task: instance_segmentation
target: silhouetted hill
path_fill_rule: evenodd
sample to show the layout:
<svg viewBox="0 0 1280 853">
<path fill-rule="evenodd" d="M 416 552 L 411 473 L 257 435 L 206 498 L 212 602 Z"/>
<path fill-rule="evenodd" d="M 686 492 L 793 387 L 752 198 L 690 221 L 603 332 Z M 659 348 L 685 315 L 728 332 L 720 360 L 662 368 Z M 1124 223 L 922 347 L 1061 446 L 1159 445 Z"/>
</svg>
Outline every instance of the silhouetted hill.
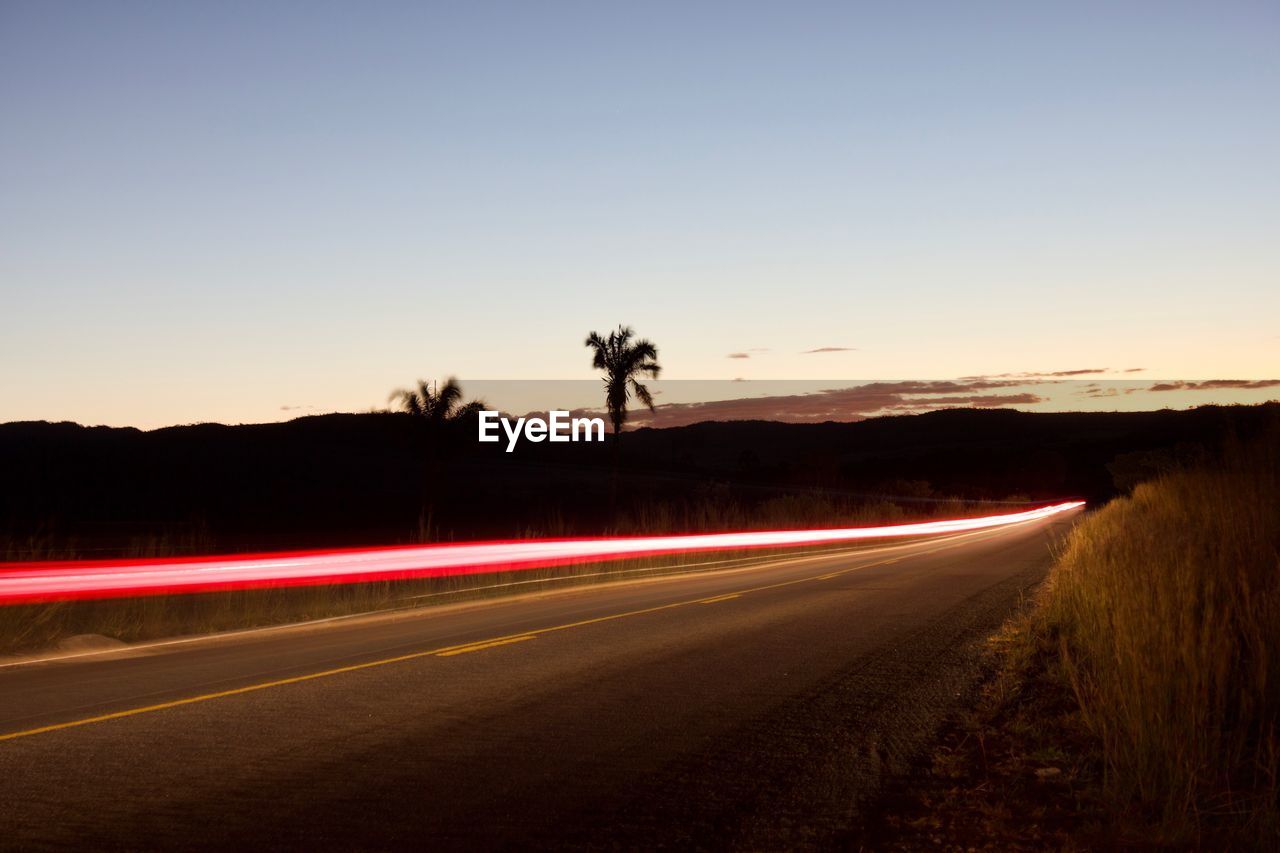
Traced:
<svg viewBox="0 0 1280 853">
<path fill-rule="evenodd" d="M 173 547 L 245 549 L 407 541 L 421 520 L 436 538 L 507 537 L 529 531 L 552 534 L 601 531 L 610 525 L 611 449 L 604 445 L 523 442 L 509 455 L 501 445 L 478 445 L 470 428 L 434 433 L 423 422 L 403 414 L 335 414 L 262 425 L 194 425 L 148 431 L 39 422 L 0 424 L 0 535 L 17 551 L 31 536 L 75 541 L 81 553 L 137 547 L 137 537 L 174 536 Z M 1249 434 L 1280 415 L 1280 404 L 1249 407 L 1205 407 L 1189 411 L 1037 414 L 998 410 L 954 410 L 849 423 L 791 424 L 768 422 L 705 423 L 670 429 L 643 429 L 623 436 L 616 510 L 627 514 L 647 505 L 729 501 L 746 507 L 783 495 L 836 495 L 851 501 L 890 495 L 900 504 L 953 496 L 971 500 L 1086 498 L 1097 501 L 1115 493 L 1108 464 L 1122 455 L 1176 447 L 1183 454 L 1216 447 L 1229 433 Z"/>
</svg>

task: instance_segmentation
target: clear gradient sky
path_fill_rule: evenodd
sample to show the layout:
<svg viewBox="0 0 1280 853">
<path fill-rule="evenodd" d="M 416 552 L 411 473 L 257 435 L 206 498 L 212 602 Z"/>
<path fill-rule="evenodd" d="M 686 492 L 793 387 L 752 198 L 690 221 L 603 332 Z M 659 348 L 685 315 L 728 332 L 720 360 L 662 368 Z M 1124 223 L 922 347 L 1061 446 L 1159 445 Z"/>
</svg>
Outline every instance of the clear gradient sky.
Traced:
<svg viewBox="0 0 1280 853">
<path fill-rule="evenodd" d="M 150 426 L 203 420 L 268 421 L 311 411 L 365 410 L 416 377 L 588 378 L 585 332 L 627 322 L 657 342 L 671 378 L 954 377 L 1111 366 L 1165 379 L 1258 378 L 1280 374 L 1280 11 L 1276 2 L 974 3 L 16 2 L 0 0 L 0 417 Z"/>
</svg>

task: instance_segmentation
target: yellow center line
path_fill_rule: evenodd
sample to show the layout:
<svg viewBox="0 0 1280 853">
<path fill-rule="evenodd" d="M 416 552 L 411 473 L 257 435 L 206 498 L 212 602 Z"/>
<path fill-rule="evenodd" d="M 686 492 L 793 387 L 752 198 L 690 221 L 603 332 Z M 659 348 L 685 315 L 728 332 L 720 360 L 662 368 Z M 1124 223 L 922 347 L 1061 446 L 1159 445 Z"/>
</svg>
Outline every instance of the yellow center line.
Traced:
<svg viewBox="0 0 1280 853">
<path fill-rule="evenodd" d="M 819 576 L 811 576 L 754 587 L 710 599 L 692 599 L 596 617 L 544 628 L 462 644 L 409 653 L 392 657 L 334 668 L 307 674 L 257 683 L 241 687 L 198 695 L 0 735 L 0 742 L 35 735 L 119 719 L 299 683 L 432 656 L 445 657 L 535 638 L 540 635 L 673 609 L 699 603 L 707 603 L 739 597 L 745 594 L 770 590 L 896 562 L 901 558 L 891 558 Z M 923 556 L 956 547 L 963 543 L 954 543 L 920 553 L 914 556 Z"/>
<path fill-rule="evenodd" d="M 436 657 L 446 657 L 478 651 L 494 647 L 523 641 L 535 639 L 534 634 L 525 635 L 490 641 L 482 642 L 435 652 Z"/>
</svg>

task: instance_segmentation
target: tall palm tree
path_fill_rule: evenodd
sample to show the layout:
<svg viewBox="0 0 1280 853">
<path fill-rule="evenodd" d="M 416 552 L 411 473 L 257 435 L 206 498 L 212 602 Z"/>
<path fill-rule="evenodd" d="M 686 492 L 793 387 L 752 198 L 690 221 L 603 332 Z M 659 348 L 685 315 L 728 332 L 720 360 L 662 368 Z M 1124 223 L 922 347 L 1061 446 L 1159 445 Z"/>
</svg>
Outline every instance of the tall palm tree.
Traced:
<svg viewBox="0 0 1280 853">
<path fill-rule="evenodd" d="M 627 418 L 627 408 L 632 394 L 652 412 L 655 407 L 650 390 L 639 381 L 639 377 L 657 378 L 661 370 L 656 346 L 647 339 L 634 339 L 634 332 L 629 326 L 620 326 L 605 338 L 592 331 L 584 344 L 593 351 L 593 367 L 604 371 L 604 382 L 606 394 L 606 406 L 612 425 L 616 444 Z"/>
<path fill-rule="evenodd" d="M 398 389 L 390 395 L 389 402 L 399 402 L 401 409 L 405 412 L 425 419 L 434 426 L 456 422 L 481 409 L 485 404 L 481 401 L 462 402 L 463 395 L 462 388 L 455 377 L 449 377 L 441 387 L 435 387 L 423 380 L 418 380 L 416 389 Z"/>
</svg>

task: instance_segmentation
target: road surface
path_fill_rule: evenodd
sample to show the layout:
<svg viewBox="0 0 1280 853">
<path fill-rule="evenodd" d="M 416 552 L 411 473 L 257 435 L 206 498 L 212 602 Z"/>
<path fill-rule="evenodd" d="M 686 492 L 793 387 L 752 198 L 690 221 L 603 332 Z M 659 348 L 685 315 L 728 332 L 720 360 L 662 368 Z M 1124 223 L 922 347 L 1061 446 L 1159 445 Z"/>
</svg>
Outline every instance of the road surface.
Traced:
<svg viewBox="0 0 1280 853">
<path fill-rule="evenodd" d="M 476 849 L 558 847 L 828 847 L 849 838 L 884 773 L 903 768 L 976 678 L 975 649 L 1041 577 L 1049 564 L 1048 543 L 1075 520 L 1073 513 L 992 531 L 787 560 L 743 569 L 670 577 L 131 649 L 61 660 L 0 667 L 0 847 L 101 849 L 352 848 Z"/>
</svg>

